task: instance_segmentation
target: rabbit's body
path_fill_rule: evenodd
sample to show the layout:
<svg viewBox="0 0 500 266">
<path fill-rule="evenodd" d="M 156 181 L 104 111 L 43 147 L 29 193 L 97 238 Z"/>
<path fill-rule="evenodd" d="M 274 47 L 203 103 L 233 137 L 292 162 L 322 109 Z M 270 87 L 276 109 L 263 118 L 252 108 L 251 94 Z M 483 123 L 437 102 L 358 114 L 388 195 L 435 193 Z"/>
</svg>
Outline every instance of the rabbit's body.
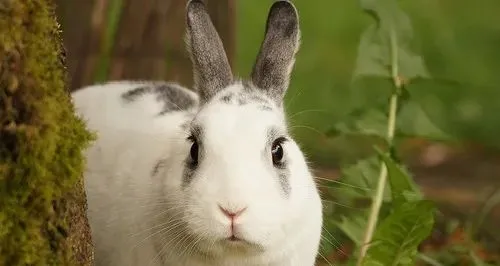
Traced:
<svg viewBox="0 0 500 266">
<path fill-rule="evenodd" d="M 154 232 L 153 223 L 147 219 L 155 216 L 152 207 L 160 202 L 161 198 L 154 189 L 158 187 L 157 181 L 153 177 L 153 172 L 160 159 L 167 154 L 175 153 L 176 142 L 180 138 L 181 126 L 193 116 L 192 107 L 197 106 L 197 95 L 182 88 L 183 93 L 192 98 L 193 106 L 184 106 L 183 110 L 165 112 L 165 103 L 172 100 L 158 97 L 158 93 L 153 90 L 170 90 L 174 87 L 170 84 L 123 82 L 115 82 L 83 88 L 73 93 L 73 97 L 75 108 L 87 122 L 89 129 L 97 133 L 98 138 L 86 152 L 87 162 L 87 170 L 85 174 L 85 183 L 87 195 L 89 222 L 91 226 L 96 255 L 96 265 L 147 265 L 147 259 L 151 260 L 151 265 L 164 265 L 152 259 L 159 253 L 151 238 L 144 239 Z M 141 93 L 144 88 L 150 88 Z M 136 248 L 131 248 L 137 244 Z"/>
<path fill-rule="evenodd" d="M 233 79 L 223 48 L 201 1 L 193 0 L 188 5 L 188 36 L 195 73 L 195 85 L 199 95 L 172 83 L 150 82 L 116 82 L 87 87 L 73 93 L 76 109 L 87 122 L 90 129 L 97 132 L 98 138 L 86 152 L 88 166 L 85 175 L 89 219 L 96 253 L 96 266 L 144 266 L 151 265 L 174 266 L 244 266 L 248 265 L 291 266 L 313 266 L 318 251 L 322 224 L 322 207 L 320 197 L 303 155 L 298 146 L 289 135 L 282 102 L 298 43 L 298 22 L 295 9 L 290 2 L 280 1 L 274 4 L 269 15 L 266 36 L 250 82 Z"/>
</svg>

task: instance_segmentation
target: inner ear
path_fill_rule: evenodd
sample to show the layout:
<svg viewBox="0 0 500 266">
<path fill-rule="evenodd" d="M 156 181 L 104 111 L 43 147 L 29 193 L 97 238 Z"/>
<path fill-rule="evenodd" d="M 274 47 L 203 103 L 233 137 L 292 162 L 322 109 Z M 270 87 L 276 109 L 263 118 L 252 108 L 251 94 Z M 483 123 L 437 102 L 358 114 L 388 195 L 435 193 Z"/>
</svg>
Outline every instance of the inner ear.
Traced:
<svg viewBox="0 0 500 266">
<path fill-rule="evenodd" d="M 295 55 L 298 50 L 300 37 L 299 20 L 296 8 L 291 2 L 285 1 L 277 1 L 271 7 L 267 19 L 265 36 L 251 74 L 252 83 L 259 89 L 264 90 L 272 99 L 281 104 L 289 84 L 290 76 L 295 60 Z"/>
<path fill-rule="evenodd" d="M 187 5 L 187 27 L 186 42 L 187 46 L 193 66 L 194 87 L 198 92 L 202 103 L 209 101 L 217 92 L 230 85 L 233 81 L 233 75 L 221 40 L 212 22 L 205 6 L 201 0 L 190 0 Z"/>
</svg>

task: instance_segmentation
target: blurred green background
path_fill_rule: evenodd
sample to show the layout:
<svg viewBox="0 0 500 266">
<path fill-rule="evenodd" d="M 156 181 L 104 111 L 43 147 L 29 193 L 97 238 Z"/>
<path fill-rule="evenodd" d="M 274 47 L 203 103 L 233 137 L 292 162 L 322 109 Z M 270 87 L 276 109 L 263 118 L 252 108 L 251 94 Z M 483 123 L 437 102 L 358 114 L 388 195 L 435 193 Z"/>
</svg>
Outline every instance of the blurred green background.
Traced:
<svg viewBox="0 0 500 266">
<path fill-rule="evenodd" d="M 401 125 L 403 131 L 428 133 L 437 131 L 435 127 L 441 121 L 429 120 L 427 114 L 435 114 L 442 109 L 450 110 L 447 117 L 439 118 L 446 121 L 440 126 L 454 130 L 450 134 L 459 137 L 495 142 L 500 130 L 500 120 L 497 116 L 498 106 L 496 98 L 500 93 L 498 86 L 500 79 L 500 2 L 493 0 L 469 1 L 443 0 L 424 0 L 420 1 L 399 1 L 402 8 L 410 17 L 414 30 L 414 49 L 423 56 L 425 64 L 432 76 L 441 79 L 459 82 L 464 86 L 422 88 L 423 97 L 437 98 L 424 110 L 430 113 L 423 113 L 418 106 L 407 111 Z M 329 162 L 334 154 L 349 152 L 346 147 L 333 140 L 320 142 L 322 135 L 350 110 L 350 103 L 357 95 L 353 95 L 352 74 L 355 67 L 358 45 L 362 32 L 370 24 L 374 23 L 373 19 L 363 12 L 358 1 L 314 1 L 294 0 L 299 11 L 302 33 L 302 45 L 297 57 L 296 65 L 287 98 L 288 111 L 293 117 L 294 126 L 308 126 L 295 128 L 295 133 L 308 152 L 315 160 L 323 164 Z M 237 60 L 237 71 L 245 77 L 250 70 L 262 37 L 269 5 L 268 1 L 238 1 Z M 463 105 L 463 114 L 453 111 L 457 105 Z M 367 86 L 366 90 L 381 90 Z M 465 118 L 472 113 L 476 116 L 472 118 Z M 443 90 L 437 94 L 432 89 Z"/>
</svg>

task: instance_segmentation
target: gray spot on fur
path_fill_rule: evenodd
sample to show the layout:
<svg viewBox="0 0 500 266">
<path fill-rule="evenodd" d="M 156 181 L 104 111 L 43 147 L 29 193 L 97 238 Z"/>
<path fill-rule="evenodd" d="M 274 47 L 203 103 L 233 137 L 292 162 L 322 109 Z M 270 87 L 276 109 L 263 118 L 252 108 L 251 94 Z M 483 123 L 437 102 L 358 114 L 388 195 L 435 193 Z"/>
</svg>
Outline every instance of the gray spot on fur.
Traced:
<svg viewBox="0 0 500 266">
<path fill-rule="evenodd" d="M 233 97 L 233 94 L 231 93 L 227 93 L 229 94 L 224 95 L 221 97 L 221 101 L 225 103 L 230 103 Z"/>
<path fill-rule="evenodd" d="M 263 111 L 271 111 L 273 110 L 270 106 L 264 105 L 259 105 L 258 108 Z"/>
<path fill-rule="evenodd" d="M 190 121 L 188 121 L 180 125 L 181 129 L 185 131 L 189 128 L 189 125 Z"/>
<path fill-rule="evenodd" d="M 274 127 L 273 127 L 269 129 L 267 133 L 266 145 L 270 148 L 274 141 L 275 140 L 282 135 L 278 129 Z"/>
<path fill-rule="evenodd" d="M 139 87 L 130 90 L 122 94 L 122 99 L 126 102 L 132 102 L 138 100 L 142 96 L 149 94 L 155 95 L 158 102 L 163 102 L 163 107 L 159 114 L 162 115 L 172 111 L 184 111 L 191 108 L 195 107 L 198 101 L 184 88 L 177 84 L 173 83 L 164 83 L 157 83 L 145 84 Z"/>
<path fill-rule="evenodd" d="M 290 196 L 291 186 L 289 182 L 289 177 L 290 173 L 287 165 L 286 156 L 285 159 L 283 163 L 276 165 L 273 164 L 273 167 L 277 174 L 278 181 L 280 185 L 285 196 Z M 278 128 L 269 128 L 266 142 L 268 149 L 265 150 L 270 152 L 276 139 L 285 136 Z M 267 161 L 271 155 L 266 153 L 265 157 Z M 285 157 L 287 152 L 283 146 L 284 152 Z"/>
<path fill-rule="evenodd" d="M 154 166 L 151 172 L 151 176 L 153 176 L 153 177 L 157 175 L 161 168 L 165 167 L 166 163 L 166 160 L 164 159 L 160 159 Z"/>
<path fill-rule="evenodd" d="M 182 185 L 181 184 L 182 188 L 183 188 L 187 187 L 191 182 L 193 180 L 194 172 L 195 174 L 195 169 L 193 169 L 188 166 L 186 166 L 183 172 Z M 187 161 L 186 164 L 187 165 L 188 165 Z"/>
<path fill-rule="evenodd" d="M 243 90 L 236 93 L 230 92 L 225 93 L 220 96 L 218 100 L 223 103 L 228 104 L 235 104 L 240 106 L 249 104 L 253 104 L 257 105 L 257 108 L 261 110 L 268 111 L 273 110 L 272 105 L 273 105 L 272 100 L 265 95 L 263 95 L 261 91 L 256 89 L 252 86 L 250 82 L 243 82 Z"/>
<path fill-rule="evenodd" d="M 193 138 L 197 141 L 198 147 L 198 162 L 195 166 L 191 160 L 190 154 L 190 150 L 189 151 L 186 158 L 184 163 L 185 167 L 183 173 L 182 183 L 181 185 L 183 188 L 190 184 L 192 180 L 198 166 L 202 159 L 202 149 L 201 140 L 203 137 L 203 130 L 200 125 L 195 125 L 191 124 L 190 132 L 190 136 L 195 137 Z M 192 145 L 190 148 L 191 149 Z"/>
<path fill-rule="evenodd" d="M 244 97 L 243 97 L 241 94 L 239 98 L 238 96 L 238 103 L 240 106 L 248 104 L 248 100 Z"/>
<path fill-rule="evenodd" d="M 288 169 L 281 169 L 283 170 L 278 170 L 279 173 L 278 174 L 279 182 L 285 196 L 289 196 L 291 192 L 291 186 L 289 182 L 289 173 Z"/>
<path fill-rule="evenodd" d="M 268 100 L 261 96 L 259 95 L 253 94 L 249 96 L 249 100 L 253 102 L 265 104 L 268 104 L 269 102 Z"/>
</svg>

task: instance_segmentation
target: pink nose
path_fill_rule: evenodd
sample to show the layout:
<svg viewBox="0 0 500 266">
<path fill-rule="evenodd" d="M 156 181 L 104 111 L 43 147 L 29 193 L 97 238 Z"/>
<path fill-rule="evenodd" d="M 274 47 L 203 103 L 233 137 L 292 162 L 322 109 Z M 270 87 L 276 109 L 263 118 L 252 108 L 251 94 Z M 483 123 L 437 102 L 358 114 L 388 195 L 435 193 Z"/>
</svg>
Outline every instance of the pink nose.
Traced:
<svg viewBox="0 0 500 266">
<path fill-rule="evenodd" d="M 244 212 L 247 208 L 246 207 L 235 211 L 233 210 L 229 210 L 218 205 L 220 210 L 221 210 L 223 214 L 232 220 L 236 218 Z"/>
</svg>

